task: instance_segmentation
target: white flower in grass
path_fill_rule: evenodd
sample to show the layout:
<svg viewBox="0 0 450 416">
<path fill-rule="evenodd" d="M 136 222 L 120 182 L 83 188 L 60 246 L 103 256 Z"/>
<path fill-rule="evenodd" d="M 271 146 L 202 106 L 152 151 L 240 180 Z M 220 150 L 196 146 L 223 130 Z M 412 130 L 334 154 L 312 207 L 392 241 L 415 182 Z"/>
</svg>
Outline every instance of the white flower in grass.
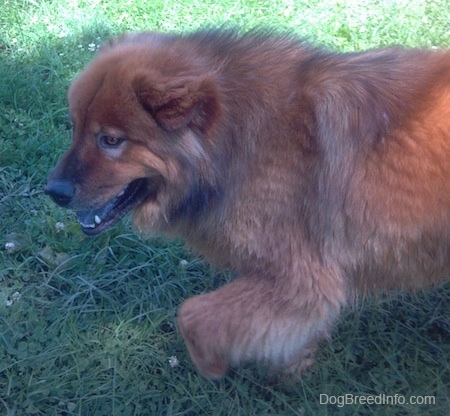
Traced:
<svg viewBox="0 0 450 416">
<path fill-rule="evenodd" d="M 62 222 L 57 222 L 55 225 L 56 232 L 58 233 L 64 230 L 65 228 L 65 224 Z"/>
<path fill-rule="evenodd" d="M 16 291 L 6 300 L 5 304 L 7 307 L 11 306 L 11 305 L 19 300 L 21 296 L 21 293 L 17 291 Z"/>
<path fill-rule="evenodd" d="M 186 267 L 188 265 L 188 261 L 184 259 L 182 259 L 181 261 L 180 259 L 179 265 L 182 267 Z"/>
<path fill-rule="evenodd" d="M 180 364 L 178 358 L 176 356 L 173 356 L 169 357 L 169 363 L 170 367 L 175 368 L 173 367 L 177 367 Z"/>
<path fill-rule="evenodd" d="M 92 52 L 94 52 L 101 47 L 100 46 L 99 44 L 91 43 L 88 46 L 88 50 Z"/>
<path fill-rule="evenodd" d="M 5 245 L 5 250 L 9 253 L 13 253 L 16 249 L 16 244 L 13 242 L 7 242 Z"/>
</svg>

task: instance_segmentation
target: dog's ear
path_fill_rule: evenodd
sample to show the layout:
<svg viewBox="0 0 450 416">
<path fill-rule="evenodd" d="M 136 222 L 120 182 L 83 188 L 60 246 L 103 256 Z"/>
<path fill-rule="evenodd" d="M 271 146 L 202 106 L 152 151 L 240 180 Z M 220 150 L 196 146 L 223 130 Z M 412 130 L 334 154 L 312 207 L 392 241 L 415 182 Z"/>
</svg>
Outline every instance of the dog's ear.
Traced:
<svg viewBox="0 0 450 416">
<path fill-rule="evenodd" d="M 136 94 L 140 102 L 146 110 L 150 112 L 158 124 L 167 131 L 175 131 L 187 127 L 192 129 L 198 133 L 206 134 L 218 116 L 219 110 L 219 102 L 217 94 L 217 90 L 214 79 L 209 76 L 188 77 L 176 79 L 161 83 L 156 82 L 154 77 L 152 77 L 148 74 L 143 74 L 135 78 L 134 85 Z"/>
</svg>

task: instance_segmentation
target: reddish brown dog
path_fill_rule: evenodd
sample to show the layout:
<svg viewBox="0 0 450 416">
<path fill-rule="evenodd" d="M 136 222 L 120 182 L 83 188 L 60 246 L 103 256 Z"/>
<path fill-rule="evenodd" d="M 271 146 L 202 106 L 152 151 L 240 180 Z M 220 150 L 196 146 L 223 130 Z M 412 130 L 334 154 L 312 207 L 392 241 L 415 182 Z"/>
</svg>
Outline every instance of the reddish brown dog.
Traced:
<svg viewBox="0 0 450 416">
<path fill-rule="evenodd" d="M 241 276 L 218 290 L 186 300 L 179 313 L 178 324 L 195 365 L 206 377 L 219 378 L 231 367 L 248 360 L 265 362 L 285 372 L 308 365 L 317 341 L 328 334 L 342 307 L 350 303 L 358 293 L 395 287 L 416 288 L 450 275 L 450 51 L 388 49 L 342 55 L 314 49 L 291 36 L 252 31 L 243 35 L 220 31 L 202 31 L 183 36 L 148 33 L 126 35 L 108 44 L 72 84 L 68 96 L 73 126 L 73 143 L 51 175 L 45 191 L 59 204 L 75 211 L 86 234 L 98 234 L 116 223 L 127 211 L 134 210 L 134 222 L 141 231 L 183 237 L 192 248 L 213 263 L 236 271 Z"/>
</svg>

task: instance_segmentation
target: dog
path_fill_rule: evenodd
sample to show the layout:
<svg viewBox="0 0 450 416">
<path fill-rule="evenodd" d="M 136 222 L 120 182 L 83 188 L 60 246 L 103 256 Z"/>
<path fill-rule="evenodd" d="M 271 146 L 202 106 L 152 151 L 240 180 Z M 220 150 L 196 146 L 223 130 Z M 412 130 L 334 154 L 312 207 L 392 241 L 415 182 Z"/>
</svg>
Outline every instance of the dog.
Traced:
<svg viewBox="0 0 450 416">
<path fill-rule="evenodd" d="M 450 50 L 388 48 L 356 53 L 338 53 L 314 47 L 290 34 L 255 29 L 244 34 L 231 30 L 202 30 L 187 34 L 131 33 L 109 41 L 70 86 L 68 100 L 73 129 L 72 143 L 49 177 L 45 191 L 56 203 L 75 212 L 83 231 L 90 236 L 106 231 L 131 210 L 136 227 L 144 233 L 182 237 L 193 250 L 217 266 L 233 270 L 238 277 L 217 290 L 187 299 L 181 306 L 177 322 L 195 366 L 206 378 L 219 379 L 231 368 L 248 362 L 262 363 L 284 374 L 300 372 L 313 362 L 318 341 L 327 337 L 341 310 L 361 294 L 400 288 L 417 289 L 449 277 L 450 263 Z"/>
</svg>

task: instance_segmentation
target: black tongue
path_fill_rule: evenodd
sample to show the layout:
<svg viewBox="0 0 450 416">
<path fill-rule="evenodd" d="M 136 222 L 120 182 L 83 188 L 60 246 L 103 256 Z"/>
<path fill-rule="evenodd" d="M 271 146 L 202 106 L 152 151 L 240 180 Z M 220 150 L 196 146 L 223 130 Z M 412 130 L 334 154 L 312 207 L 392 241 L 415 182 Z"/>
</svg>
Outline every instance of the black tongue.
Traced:
<svg viewBox="0 0 450 416">
<path fill-rule="evenodd" d="M 94 210 L 77 212 L 77 218 L 81 226 L 85 229 L 94 229 L 102 225 L 103 222 L 108 220 L 108 217 L 114 207 L 114 201 L 110 201 L 101 207 Z"/>
<path fill-rule="evenodd" d="M 109 228 L 118 221 L 134 206 L 141 201 L 148 193 L 147 191 L 146 193 L 147 183 L 145 179 L 137 179 L 132 182 L 117 196 L 100 207 L 95 209 L 76 212 L 77 218 L 83 230 L 87 234 L 92 235 L 97 234 Z"/>
<path fill-rule="evenodd" d="M 95 212 L 97 211 L 91 211 L 89 212 L 78 212 L 77 214 L 77 218 L 80 224 L 83 228 L 92 229 L 94 229 L 97 225 L 101 223 L 101 217 Z"/>
</svg>

